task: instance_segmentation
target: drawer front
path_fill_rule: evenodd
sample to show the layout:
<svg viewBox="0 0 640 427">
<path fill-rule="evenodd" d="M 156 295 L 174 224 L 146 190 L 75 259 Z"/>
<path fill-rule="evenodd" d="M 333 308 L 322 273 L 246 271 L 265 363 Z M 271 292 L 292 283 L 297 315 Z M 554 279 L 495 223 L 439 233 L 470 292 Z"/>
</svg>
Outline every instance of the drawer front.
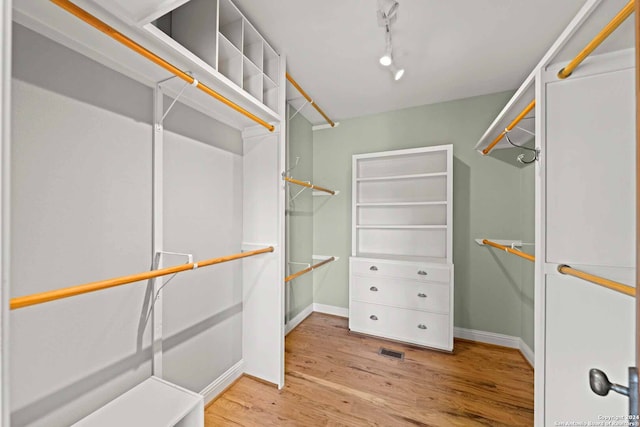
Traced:
<svg viewBox="0 0 640 427">
<path fill-rule="evenodd" d="M 351 299 L 371 303 L 442 313 L 447 314 L 450 308 L 450 288 L 448 284 L 440 283 L 423 283 L 409 280 L 381 277 L 354 276 L 351 279 Z"/>
<path fill-rule="evenodd" d="M 441 349 L 452 350 L 453 344 L 450 335 L 450 319 L 448 315 L 431 313 L 372 304 L 352 300 L 349 315 L 349 326 L 352 331 L 364 333 Z"/>
<path fill-rule="evenodd" d="M 396 277 L 424 281 L 432 281 L 448 283 L 450 279 L 450 270 L 448 266 L 438 267 L 422 265 L 418 263 L 414 264 L 406 264 L 383 262 L 372 260 L 352 259 L 351 262 L 352 273 L 355 274 L 375 277 L 379 276 L 392 277 Z"/>
</svg>

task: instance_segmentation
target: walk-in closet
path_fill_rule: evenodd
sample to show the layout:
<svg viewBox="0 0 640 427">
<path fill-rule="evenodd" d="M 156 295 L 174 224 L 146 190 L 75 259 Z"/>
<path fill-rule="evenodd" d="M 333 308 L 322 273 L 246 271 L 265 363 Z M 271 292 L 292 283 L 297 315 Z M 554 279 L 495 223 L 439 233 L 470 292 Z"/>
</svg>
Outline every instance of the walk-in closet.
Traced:
<svg viewBox="0 0 640 427">
<path fill-rule="evenodd" d="M 0 10 L 0 278 L 0 425 L 9 427 L 120 426 L 152 427 L 275 426 L 484 426 L 639 425 L 640 306 L 638 302 L 640 118 L 640 0 L 580 0 L 520 2 L 381 0 L 366 2 L 271 0 L 3 0 Z"/>
</svg>

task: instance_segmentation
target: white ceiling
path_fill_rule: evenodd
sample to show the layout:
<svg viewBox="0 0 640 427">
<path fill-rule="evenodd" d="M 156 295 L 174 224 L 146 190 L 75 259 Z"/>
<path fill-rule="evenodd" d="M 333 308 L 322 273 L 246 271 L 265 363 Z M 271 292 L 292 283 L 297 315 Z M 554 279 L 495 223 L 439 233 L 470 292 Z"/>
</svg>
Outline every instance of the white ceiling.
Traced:
<svg viewBox="0 0 640 427">
<path fill-rule="evenodd" d="M 233 0 L 236 4 L 277 51 L 287 55 L 288 71 L 333 120 L 337 120 L 513 89 L 518 87 L 584 3 L 584 0 L 400 0 L 398 19 L 392 29 L 395 62 L 406 70 L 404 77 L 396 82 L 378 60 L 384 49 L 384 30 L 376 25 L 377 0 Z M 307 106 L 302 113 L 314 124 L 324 123 L 322 117 Z M 288 92 L 288 98 L 299 97 L 298 93 Z"/>
</svg>

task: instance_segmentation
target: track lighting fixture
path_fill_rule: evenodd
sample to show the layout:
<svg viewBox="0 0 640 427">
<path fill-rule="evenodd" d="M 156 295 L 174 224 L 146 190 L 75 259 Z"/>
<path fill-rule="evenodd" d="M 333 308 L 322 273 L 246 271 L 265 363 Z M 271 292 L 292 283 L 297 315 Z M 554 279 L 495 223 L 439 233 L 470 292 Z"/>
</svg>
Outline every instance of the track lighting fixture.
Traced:
<svg viewBox="0 0 640 427">
<path fill-rule="evenodd" d="M 395 81 L 399 80 L 404 75 L 404 69 L 399 68 L 395 65 L 393 60 L 392 45 L 391 24 L 396 21 L 399 4 L 396 0 L 378 0 L 378 9 L 377 13 L 378 19 L 378 25 L 385 29 L 385 51 L 379 60 L 380 64 L 389 68 Z"/>
</svg>

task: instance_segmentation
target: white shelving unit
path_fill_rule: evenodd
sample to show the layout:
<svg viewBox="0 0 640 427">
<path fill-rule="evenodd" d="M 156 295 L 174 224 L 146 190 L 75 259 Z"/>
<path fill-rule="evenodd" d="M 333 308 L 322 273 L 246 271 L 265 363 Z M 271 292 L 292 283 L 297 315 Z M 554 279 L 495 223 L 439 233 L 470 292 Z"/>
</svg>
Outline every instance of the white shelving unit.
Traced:
<svg viewBox="0 0 640 427">
<path fill-rule="evenodd" d="M 350 260 L 350 329 L 354 331 L 446 350 L 453 349 L 453 290 L 452 239 L 452 145 L 357 155 L 353 156 L 352 243 L 352 256 Z"/>
<path fill-rule="evenodd" d="M 259 33 L 230 0 L 191 0 L 155 21 L 155 25 L 169 37 L 190 51 L 233 83 L 272 110 L 276 111 L 278 103 L 278 91 L 279 57 Z"/>
<path fill-rule="evenodd" d="M 242 204 L 253 208 L 242 211 L 242 250 L 274 246 L 275 252 L 242 261 L 242 366 L 241 371 L 282 388 L 284 384 L 284 293 L 282 285 L 284 278 L 284 190 L 280 184 L 280 165 L 284 164 L 285 124 L 282 119 L 285 106 L 285 59 L 273 50 L 229 0 L 171 0 L 159 2 L 140 0 L 117 2 L 110 0 L 72 0 L 74 4 L 177 68 L 186 71 L 230 101 L 273 126 L 275 131 L 269 132 L 254 121 L 201 90 L 185 86 L 185 82 L 155 63 L 116 41 L 50 2 L 14 2 L 12 13 L 14 21 L 144 85 L 157 90 L 156 94 L 174 97 L 181 93 L 179 102 L 242 132 L 242 179 L 234 183 L 242 193 Z M 159 378 L 163 371 L 160 363 L 153 368 L 156 375 L 123 394 L 81 421 L 77 425 L 196 426 L 203 426 L 203 397 Z M 162 147 L 163 127 L 156 122 L 153 128 L 153 180 L 151 188 L 163 195 Z M 163 208 L 154 206 L 153 225 L 162 231 Z M 75 401 L 68 406 L 70 413 L 78 414 L 85 407 Z M 154 326 L 154 343 L 162 341 L 162 328 Z M 162 299 L 154 302 L 154 316 L 162 311 Z M 154 108 L 162 112 L 162 101 L 154 100 Z M 162 359 L 162 351 L 154 352 L 154 361 Z M 209 400 L 212 392 L 206 391 Z"/>
</svg>

